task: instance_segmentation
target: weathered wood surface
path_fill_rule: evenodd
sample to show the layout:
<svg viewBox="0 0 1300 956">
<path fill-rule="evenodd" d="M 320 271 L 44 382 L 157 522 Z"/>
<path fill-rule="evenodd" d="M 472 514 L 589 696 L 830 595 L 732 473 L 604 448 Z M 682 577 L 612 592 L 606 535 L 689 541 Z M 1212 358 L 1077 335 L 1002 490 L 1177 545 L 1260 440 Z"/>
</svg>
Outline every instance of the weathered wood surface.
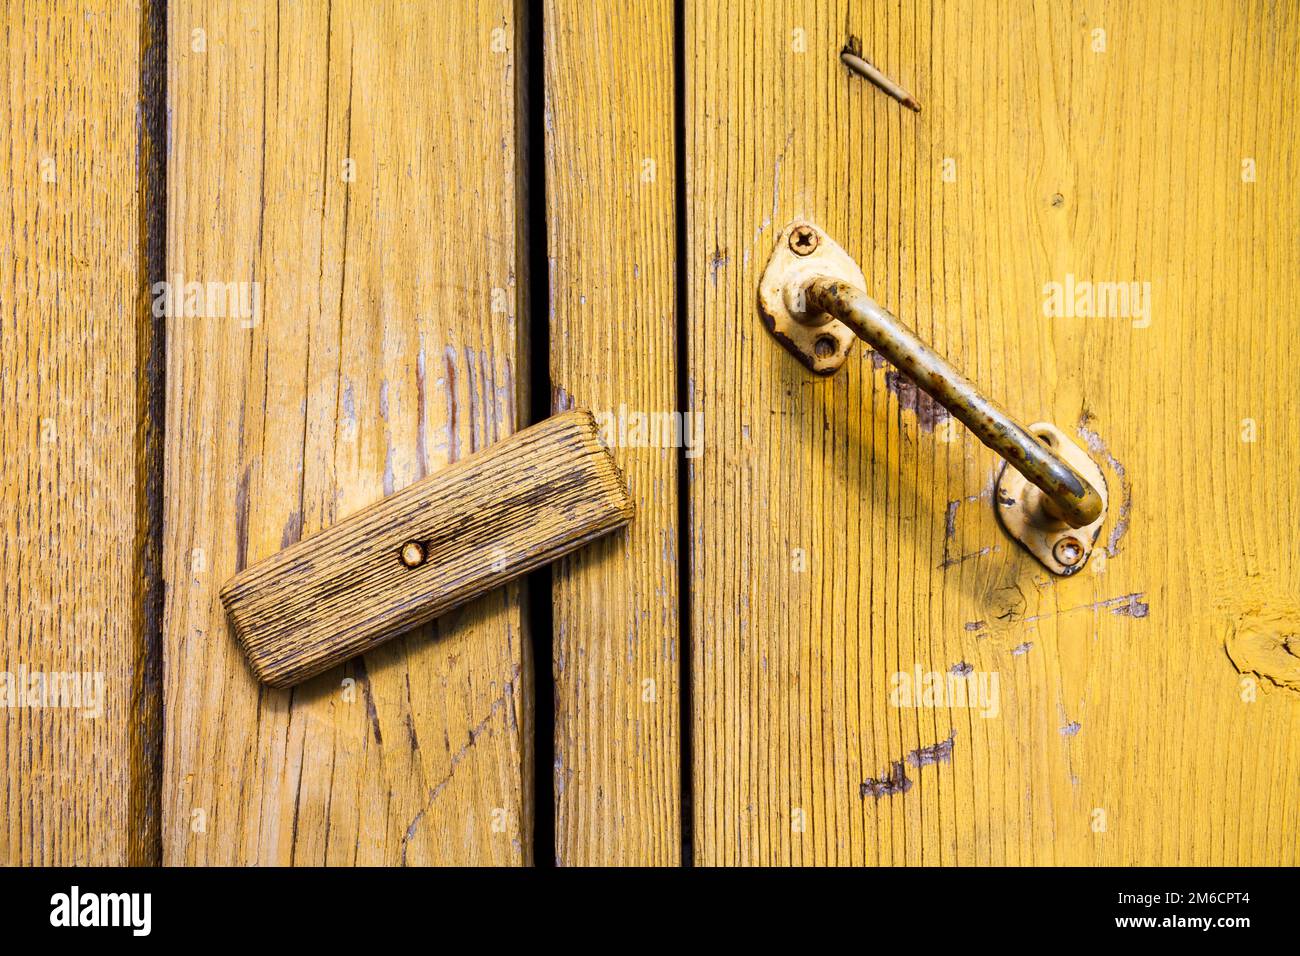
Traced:
<svg viewBox="0 0 1300 956">
<path fill-rule="evenodd" d="M 544 21 L 547 208 L 551 292 L 550 373 L 556 410 L 577 404 L 598 411 L 636 503 L 637 516 L 628 532 L 595 544 L 556 565 L 553 577 L 555 712 L 555 859 L 561 865 L 674 865 L 680 861 L 680 695 L 677 449 L 665 442 L 644 443 L 618 423 L 671 416 L 677 407 L 673 3 L 640 4 L 634 16 L 616 5 L 549 0 Z"/>
<path fill-rule="evenodd" d="M 900 4 L 738 1 L 687 5 L 686 39 L 691 409 L 705 413 L 710 441 L 691 475 L 694 842 L 697 863 L 1034 864 L 1296 864 L 1300 806 L 1300 701 L 1269 678 L 1238 674 L 1231 661 L 1286 682 L 1284 636 L 1298 632 L 1300 555 L 1290 535 L 1300 516 L 1300 420 L 1294 415 L 1300 332 L 1289 311 L 1300 289 L 1294 62 L 1300 54 L 1300 16 L 1292 5 L 1217 2 L 1189 14 L 1180 3 Z M 1077 577 L 1053 580 L 999 530 L 989 496 L 999 461 L 861 348 L 834 380 L 814 381 L 761 328 L 754 291 L 777 231 L 796 215 L 816 220 L 862 263 L 871 293 L 1019 416 L 1053 421 L 1090 447 L 1111 485 L 1107 548 Z M 997 717 L 961 707 L 891 707 L 891 675 L 967 668 L 1000 679 Z M 1045 316 L 1045 286 L 1077 280 L 1150 283 L 1148 315 Z M 837 54 L 853 32 L 868 58 L 921 100 L 917 116 L 842 67 Z"/>
<path fill-rule="evenodd" d="M 633 517 L 633 509 L 622 479 L 588 411 L 570 411 L 531 426 L 420 481 L 238 573 L 219 593 L 256 675 L 276 688 L 293 685 L 369 650 L 624 525 Z"/>
<path fill-rule="evenodd" d="M 553 403 L 651 414 L 675 408 L 675 270 L 688 285 L 687 411 L 705 416 L 703 458 L 689 459 L 692 685 L 678 687 L 676 449 L 614 448 L 640 514 L 633 528 L 562 563 L 555 573 L 556 857 L 561 864 L 679 862 L 679 693 L 691 693 L 694 858 L 698 863 L 1297 863 L 1300 802 L 1294 634 L 1300 633 L 1298 417 L 1300 329 L 1287 312 L 1300 289 L 1294 64 L 1300 56 L 1300 15 L 1291 5 L 1223 1 L 1190 13 L 1177 2 L 895 5 L 778 0 L 685 4 L 686 168 L 673 169 L 671 6 L 628 17 L 556 0 L 545 8 Z M 531 669 L 520 587 L 510 586 L 289 692 L 257 686 L 217 599 L 229 575 L 511 433 L 526 406 L 517 4 L 301 3 L 169 2 L 168 274 L 186 307 L 168 320 L 166 534 L 157 527 L 157 324 L 150 312 L 157 248 L 157 4 L 12 4 L 0 14 L 0 179 L 0 369 L 2 672 L 102 674 L 103 716 L 84 720 L 81 708 L 0 707 L 0 863 L 472 863 L 524 864 L 532 859 Z M 863 349 L 833 381 L 813 382 L 761 329 L 753 294 L 776 232 L 793 216 L 812 217 L 858 257 L 874 295 L 1022 418 L 1053 420 L 1087 445 L 1106 471 L 1112 503 L 1105 550 L 1076 578 L 1050 579 L 1000 531 L 989 498 L 999 462 Z M 890 680 L 914 669 L 999 679 L 996 717 L 958 706 L 893 707 Z M 1047 284 L 1150 282 L 1147 315 L 1044 315 Z M 837 61 L 849 34 L 924 106 L 909 113 Z M 159 776 L 155 548 L 165 538 L 166 763 Z M 686 177 L 687 262 L 673 261 L 675 177 Z M 186 282 L 234 284 L 234 315 L 224 294 L 194 313 Z M 253 315 L 238 314 L 243 289 L 259 291 Z"/>
<path fill-rule="evenodd" d="M 151 213 L 160 200 L 155 115 L 161 98 L 156 9 L 150 3 L 5 4 L 0 14 L 0 231 L 0 450 L 4 479 L 0 513 L 0 865 L 114 865 L 151 863 L 158 854 L 157 755 L 161 717 L 156 654 L 159 585 L 156 483 L 148 477 L 157 458 L 156 331 L 147 293 L 159 238 Z"/>
<path fill-rule="evenodd" d="M 522 265 L 516 153 L 517 109 L 515 10 L 512 2 L 461 2 L 433 7 L 403 2 L 250 3 L 173 1 L 168 6 L 171 120 L 168 273 L 186 281 L 260 283 L 256 314 L 171 318 L 168 339 L 165 860 L 173 864 L 521 864 L 529 862 L 532 790 L 526 640 L 518 586 L 507 587 L 290 691 L 262 688 L 246 665 L 217 598 L 229 575 L 515 430 L 523 397 Z"/>
</svg>

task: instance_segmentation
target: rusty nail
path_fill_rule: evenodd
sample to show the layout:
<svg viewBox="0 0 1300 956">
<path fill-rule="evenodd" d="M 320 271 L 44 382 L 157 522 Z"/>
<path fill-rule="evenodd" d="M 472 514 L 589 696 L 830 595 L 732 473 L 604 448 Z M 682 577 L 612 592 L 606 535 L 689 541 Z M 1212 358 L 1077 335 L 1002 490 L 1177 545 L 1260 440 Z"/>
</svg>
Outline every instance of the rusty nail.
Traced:
<svg viewBox="0 0 1300 956">
<path fill-rule="evenodd" d="M 1076 537 L 1066 536 L 1057 541 L 1053 549 L 1053 556 L 1060 564 L 1066 567 L 1074 567 L 1081 561 L 1084 555 L 1084 546 Z"/>
<path fill-rule="evenodd" d="M 400 554 L 400 560 L 407 568 L 414 568 L 423 564 L 426 558 L 425 550 L 420 543 L 413 541 L 408 541 L 402 548 Z"/>
<path fill-rule="evenodd" d="M 814 229 L 806 225 L 799 225 L 792 230 L 789 237 L 789 247 L 796 255 L 806 256 L 815 251 L 819 244 L 819 237 Z"/>
</svg>

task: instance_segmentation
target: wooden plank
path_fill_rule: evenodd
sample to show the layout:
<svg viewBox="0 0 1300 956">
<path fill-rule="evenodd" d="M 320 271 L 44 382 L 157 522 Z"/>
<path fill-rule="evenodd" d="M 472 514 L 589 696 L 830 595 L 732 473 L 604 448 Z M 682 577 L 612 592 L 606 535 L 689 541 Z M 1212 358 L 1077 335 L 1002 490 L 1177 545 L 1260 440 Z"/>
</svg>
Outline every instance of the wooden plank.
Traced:
<svg viewBox="0 0 1300 956">
<path fill-rule="evenodd" d="M 711 437 L 691 474 L 695 856 L 701 864 L 1295 864 L 1300 782 L 1295 691 L 1235 670 L 1224 645 L 1278 678 L 1268 639 L 1300 630 L 1299 553 L 1284 536 L 1300 512 L 1299 423 L 1287 406 L 1299 386 L 1300 329 L 1286 312 L 1298 289 L 1296 93 L 1290 66 L 1300 51 L 1300 15 L 1291 7 L 1252 2 L 1214 4 L 1190 18 L 1178 3 L 892 4 L 736 1 L 688 6 L 686 36 L 691 409 L 704 412 Z M 863 265 L 871 293 L 1015 413 L 1056 423 L 1089 447 L 1105 471 L 1113 502 L 1104 556 L 1074 578 L 1052 579 L 998 528 L 989 495 L 999 462 L 860 347 L 835 379 L 814 382 L 760 327 L 754 293 L 776 232 L 796 215 L 817 221 Z M 900 672 L 947 673 L 962 664 L 1000 685 L 996 717 L 965 706 L 893 707 L 889 693 Z M 1045 315 L 1049 290 L 1071 280 L 1150 283 L 1149 312 L 1116 308 L 1098 318 Z M 918 116 L 841 67 L 836 55 L 854 32 L 869 59 L 921 100 Z"/>
<path fill-rule="evenodd" d="M 554 410 L 580 405 L 597 411 L 635 500 L 638 515 L 627 533 L 613 536 L 556 565 L 553 580 L 555 708 L 555 855 L 560 865 L 674 865 L 680 861 L 680 716 L 677 493 L 678 450 L 662 440 L 643 445 L 617 423 L 641 416 L 672 416 L 677 407 L 673 3 L 662 0 L 639 6 L 634 16 L 614 5 L 551 0 L 545 5 L 546 184 L 551 303 L 550 350 Z"/>
<path fill-rule="evenodd" d="M 249 283 L 261 293 L 258 308 L 170 319 L 168 350 L 165 860 L 173 864 L 524 864 L 530 857 L 531 753 L 525 733 L 529 703 L 519 588 L 508 587 L 288 692 L 261 688 L 243 660 L 218 601 L 218 587 L 234 572 L 515 430 L 523 397 L 518 180 L 515 10 L 510 2 L 456 3 L 449 8 L 399 2 L 249 3 L 177 1 L 169 5 L 171 141 L 168 275 L 185 282 Z"/>
<path fill-rule="evenodd" d="M 157 788 L 152 775 L 159 736 L 157 510 L 146 471 L 156 458 L 158 426 L 151 397 L 159 377 L 150 365 L 157 344 L 147 291 L 158 238 L 153 215 L 160 183 L 155 142 L 160 73 L 152 69 L 160 35 L 151 3 L 7 4 L 0 12 L 0 182 L 0 407 L 0 452 L 6 482 L 0 512 L 0 865 L 116 865 L 152 863 L 158 850 Z"/>
<path fill-rule="evenodd" d="M 256 676 L 273 687 L 291 686 L 407 632 L 627 524 L 634 512 L 621 475 L 599 438 L 596 422 L 588 411 L 573 411 L 550 417 L 401 490 L 329 528 L 308 537 L 235 575 L 219 594 Z"/>
</svg>

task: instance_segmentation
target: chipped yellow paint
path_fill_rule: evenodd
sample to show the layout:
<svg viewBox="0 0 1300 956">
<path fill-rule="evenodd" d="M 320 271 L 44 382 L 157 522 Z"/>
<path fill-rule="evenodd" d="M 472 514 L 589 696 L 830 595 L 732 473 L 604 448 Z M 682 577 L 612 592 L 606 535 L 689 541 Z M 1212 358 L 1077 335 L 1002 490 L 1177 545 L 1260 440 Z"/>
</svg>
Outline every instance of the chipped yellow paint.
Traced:
<svg viewBox="0 0 1300 956">
<path fill-rule="evenodd" d="M 1300 823 L 1300 698 L 1281 688 L 1255 693 L 1224 651 L 1232 629 L 1290 613 L 1300 573 L 1294 530 L 1300 522 L 1300 327 L 1290 315 L 1300 289 L 1300 161 L 1293 64 L 1300 55 L 1300 13 L 1291 5 L 1227 1 L 1189 9 L 1182 3 L 905 4 L 735 0 L 687 5 L 686 36 L 690 392 L 710 437 L 691 474 L 694 842 L 697 862 L 869 864 L 1296 864 Z M 819 223 L 863 265 L 870 293 L 1017 415 L 1054 422 L 1090 450 L 1110 484 L 1110 516 L 1091 564 L 1074 578 L 1052 578 L 999 529 L 990 497 L 999 460 L 860 348 L 835 378 L 816 381 L 762 330 L 755 303 L 758 279 L 780 228 L 798 216 Z M 850 32 L 861 36 L 864 54 L 922 102 L 917 116 L 844 68 L 837 57 Z M 1087 283 L 1138 282 L 1131 307 L 1089 318 Z M 894 706 L 889 693 L 916 672 L 941 675 L 938 706 Z M 997 680 L 996 707 L 967 707 L 945 696 L 952 671 L 989 691 Z"/>
<path fill-rule="evenodd" d="M 168 6 L 171 118 L 168 275 L 188 281 L 260 282 L 260 306 L 249 316 L 173 317 L 168 330 L 165 857 L 169 864 L 522 864 L 530 860 L 531 794 L 527 665 L 519 588 L 507 587 L 290 691 L 262 688 L 254 679 L 221 612 L 217 588 L 234 572 L 513 431 L 519 423 L 523 306 L 516 148 L 515 10 L 511 2 L 459 2 L 438 10 L 406 2 L 259 3 L 175 0 Z"/>
</svg>

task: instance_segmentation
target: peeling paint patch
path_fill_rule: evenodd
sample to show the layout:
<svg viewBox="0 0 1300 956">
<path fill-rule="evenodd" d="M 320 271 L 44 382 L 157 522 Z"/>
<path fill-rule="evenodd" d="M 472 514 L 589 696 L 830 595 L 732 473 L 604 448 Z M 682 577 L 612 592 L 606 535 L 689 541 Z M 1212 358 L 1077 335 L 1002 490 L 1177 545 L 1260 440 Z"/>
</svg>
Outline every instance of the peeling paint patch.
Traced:
<svg viewBox="0 0 1300 956">
<path fill-rule="evenodd" d="M 1114 614 L 1130 616 L 1136 618 L 1142 618 L 1147 616 L 1149 612 L 1149 605 L 1139 600 L 1142 594 L 1133 594 L 1125 596 L 1128 600 L 1110 608 Z"/>
<path fill-rule="evenodd" d="M 1026 641 L 1011 649 L 1012 656 L 1020 656 L 1026 654 L 1033 647 L 1033 643 Z"/>
<path fill-rule="evenodd" d="M 302 512 L 294 511 L 289 514 L 282 532 L 281 546 L 282 550 L 302 539 Z"/>
<path fill-rule="evenodd" d="M 896 370 L 886 371 L 885 380 L 886 385 L 897 397 L 901 408 L 915 413 L 919 425 L 923 431 L 932 432 L 936 426 L 951 417 L 950 412 L 914 384 L 911 379 Z"/>
<path fill-rule="evenodd" d="M 913 782 L 906 776 L 902 760 L 892 763 L 889 773 L 878 778 L 870 778 L 863 782 L 860 789 L 860 796 L 864 798 L 871 796 L 878 800 L 882 797 L 906 792 L 911 789 Z"/>
<path fill-rule="evenodd" d="M 955 729 L 951 729 L 947 739 L 928 746 L 918 748 L 910 752 L 907 757 L 907 762 L 918 768 L 942 762 L 950 762 L 955 736 Z"/>
<path fill-rule="evenodd" d="M 1126 473 L 1125 466 L 1112 455 L 1099 435 L 1088 427 L 1094 419 L 1093 415 L 1085 410 L 1081 417 L 1077 428 L 1077 432 L 1093 455 L 1101 457 L 1114 472 L 1120 481 L 1121 498 L 1116 521 L 1108 537 L 1105 551 L 1107 558 L 1114 558 L 1119 552 L 1119 542 L 1127 532 L 1130 523 L 1132 503 L 1132 487 Z"/>
<path fill-rule="evenodd" d="M 967 676 L 974 672 L 973 665 L 965 661 L 961 661 L 956 664 L 950 669 L 950 673 L 960 676 Z"/>
<path fill-rule="evenodd" d="M 719 271 L 727 266 L 729 262 L 729 258 L 725 252 L 715 246 L 715 249 L 710 259 L 710 279 L 712 284 L 716 286 Z"/>
<path fill-rule="evenodd" d="M 352 382 L 348 381 L 345 386 L 341 401 L 342 415 L 346 423 L 355 426 L 356 419 L 355 401 Z"/>
<path fill-rule="evenodd" d="M 893 761 L 888 771 L 879 777 L 866 779 L 860 786 L 860 797 L 864 799 L 869 796 L 877 800 L 883 797 L 907 792 L 913 786 L 913 782 L 906 774 L 905 763 L 909 763 L 918 769 L 929 765 L 950 761 L 955 735 L 955 729 L 950 732 L 947 739 L 928 746 L 920 747 L 912 751 L 902 760 Z"/>
<path fill-rule="evenodd" d="M 573 397 L 561 386 L 556 385 L 552 389 L 552 414 L 558 414 L 576 407 L 576 403 Z"/>
<path fill-rule="evenodd" d="M 1081 729 L 1081 723 L 1077 721 L 1072 721 L 1060 728 L 1060 734 L 1069 737 L 1073 737 L 1077 735 Z"/>
<path fill-rule="evenodd" d="M 913 381 L 888 364 L 886 359 L 874 350 L 866 350 L 873 366 L 878 369 L 889 365 L 885 375 L 885 386 L 896 395 L 901 408 L 914 413 L 923 431 L 932 432 L 936 426 L 952 417 L 948 410 L 915 385 Z"/>
</svg>

